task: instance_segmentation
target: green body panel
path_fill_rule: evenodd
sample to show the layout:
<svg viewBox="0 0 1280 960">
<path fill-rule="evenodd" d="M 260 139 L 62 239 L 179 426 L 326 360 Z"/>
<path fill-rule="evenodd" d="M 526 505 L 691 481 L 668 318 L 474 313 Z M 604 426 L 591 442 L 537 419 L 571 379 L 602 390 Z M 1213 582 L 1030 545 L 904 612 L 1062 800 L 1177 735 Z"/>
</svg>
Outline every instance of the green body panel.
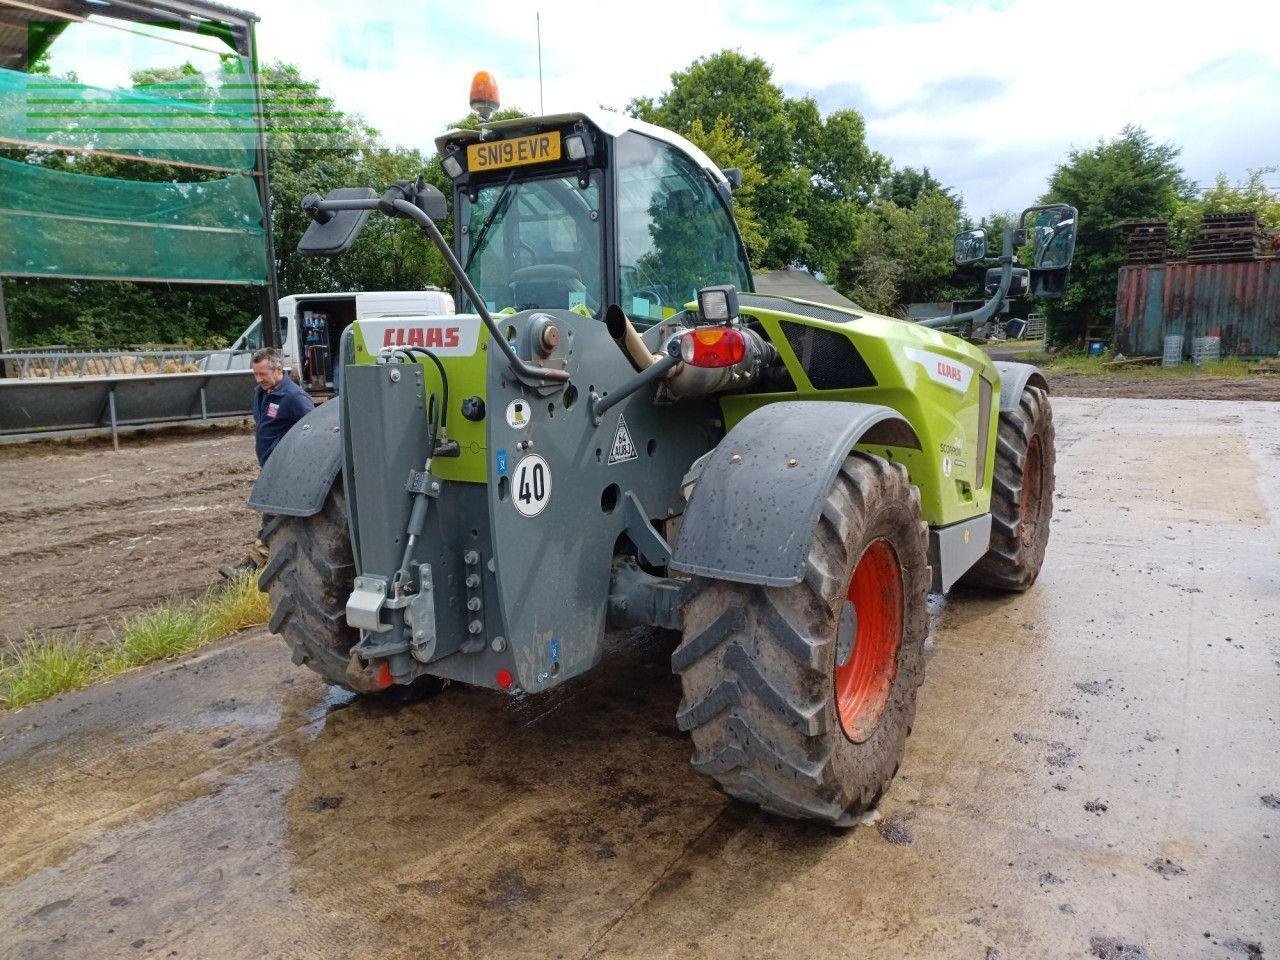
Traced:
<svg viewBox="0 0 1280 960">
<path fill-rule="evenodd" d="M 880 404 L 898 411 L 911 424 L 920 442 L 921 450 L 870 445 L 862 448 L 904 464 L 921 495 L 922 516 L 930 525 L 943 526 L 989 512 L 999 406 L 999 373 L 984 352 L 959 338 L 888 317 L 846 311 L 850 321 L 841 323 L 752 306 L 742 308 L 743 316 L 757 319 L 778 351 L 797 388 L 796 392 L 731 395 L 719 399 L 729 429 L 752 411 L 771 402 L 806 398 Z M 850 339 L 877 381 L 875 386 L 833 390 L 814 389 L 779 325 L 783 321 L 837 332 Z M 948 360 L 971 373 L 963 392 L 930 376 L 930 365 L 908 351 Z M 985 422 L 980 422 L 981 395 L 987 396 Z M 836 308 L 815 304 L 832 313 Z M 985 463 L 977 463 L 980 450 Z"/>
<path fill-rule="evenodd" d="M 460 452 L 458 458 L 436 458 L 432 463 L 432 474 L 440 479 L 478 483 L 488 483 L 488 459 L 486 451 L 486 430 L 484 421 L 474 422 L 462 417 L 461 406 L 465 398 L 476 396 L 487 401 L 486 392 L 489 335 L 486 326 L 480 325 L 477 351 L 471 357 L 443 356 L 439 358 L 448 376 L 449 390 L 449 408 L 447 416 L 447 436 L 459 444 Z M 376 363 L 376 351 L 369 351 L 358 322 L 352 325 L 355 364 Z M 417 361 L 422 366 L 427 393 L 442 397 L 443 393 L 440 376 L 434 364 L 423 357 Z M 502 415 L 502 411 L 488 410 L 485 416 Z"/>
</svg>

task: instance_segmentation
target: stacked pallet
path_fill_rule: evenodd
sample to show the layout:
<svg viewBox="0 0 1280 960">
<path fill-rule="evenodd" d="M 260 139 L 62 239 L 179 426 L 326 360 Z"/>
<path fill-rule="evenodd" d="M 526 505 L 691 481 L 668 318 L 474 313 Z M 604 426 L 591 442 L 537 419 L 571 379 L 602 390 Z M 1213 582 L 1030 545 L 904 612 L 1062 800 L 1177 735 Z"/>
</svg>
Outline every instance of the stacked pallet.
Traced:
<svg viewBox="0 0 1280 960">
<path fill-rule="evenodd" d="M 1254 212 L 1206 214 L 1195 238 L 1191 243 L 1186 257 L 1189 262 L 1214 263 L 1255 260 L 1269 254 L 1267 239 L 1261 224 Z"/>
<path fill-rule="evenodd" d="M 1125 242 L 1125 263 L 1135 265 L 1165 263 L 1168 251 L 1168 222 L 1164 220 L 1152 220 L 1150 221 L 1131 221 L 1121 224 L 1126 231 Z"/>
</svg>

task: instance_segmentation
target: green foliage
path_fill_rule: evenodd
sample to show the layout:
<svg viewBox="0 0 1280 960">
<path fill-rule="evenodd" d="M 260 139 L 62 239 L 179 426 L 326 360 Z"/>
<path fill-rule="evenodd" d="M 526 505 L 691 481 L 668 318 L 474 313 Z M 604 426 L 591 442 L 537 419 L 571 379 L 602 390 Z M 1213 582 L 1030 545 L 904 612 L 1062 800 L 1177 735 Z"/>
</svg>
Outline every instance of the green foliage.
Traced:
<svg viewBox="0 0 1280 960">
<path fill-rule="evenodd" d="M 766 245 L 765 233 L 754 210 L 756 195 L 764 177 L 752 150 L 733 128 L 728 118 L 721 116 L 707 129 L 701 119 L 694 118 L 686 137 L 706 153 L 721 169 L 738 168 L 743 176 L 741 186 L 734 191 L 734 212 L 740 234 L 752 264 L 757 263 Z"/>
<path fill-rule="evenodd" d="M 174 656 L 268 620 L 270 612 L 269 598 L 257 588 L 256 574 L 248 573 L 194 601 L 170 601 L 123 619 L 105 646 L 96 645 L 81 635 L 44 637 L 32 636 L 12 646 L 0 660 L 0 707 L 17 708 L 111 677 L 137 666 Z"/>
<path fill-rule="evenodd" d="M 926 170 L 921 175 L 909 168 L 892 174 L 883 193 L 859 218 L 853 248 L 839 264 L 836 285 L 860 305 L 877 312 L 892 313 L 909 303 L 974 297 L 981 283 L 967 273 L 957 274 L 952 257 L 954 236 L 963 226 L 960 202 L 948 191 L 938 188 Z"/>
<path fill-rule="evenodd" d="M 1126 220 L 1167 219 L 1192 196 L 1192 189 L 1176 161 L 1180 150 L 1172 144 L 1155 142 L 1141 127 L 1126 126 L 1118 138 L 1100 142 L 1088 150 L 1072 150 L 1065 161 L 1055 169 L 1041 203 L 1067 203 L 1079 210 L 1080 220 L 1071 278 L 1064 298 L 1045 305 L 1051 339 L 1068 343 L 1081 337 L 1089 324 L 1108 324 L 1114 319 L 1117 272 L 1123 261 L 1124 237 L 1117 224 Z"/>
<path fill-rule="evenodd" d="M 855 110 L 837 111 L 823 120 L 812 98 L 788 98 L 772 80 L 771 67 L 762 59 L 728 49 L 702 58 L 671 76 L 671 88 L 656 98 L 634 98 L 626 109 L 633 115 L 693 138 L 696 130 L 731 132 L 741 146 L 732 165 L 744 168 L 741 154 L 749 152 L 760 175 L 749 193 L 735 198 L 738 220 L 759 224 L 763 243 L 749 242 L 754 264 L 771 269 L 799 262 L 817 271 L 834 272 L 842 253 L 853 244 L 857 212 L 865 205 L 888 170 L 888 161 L 866 145 L 864 121 Z"/>
<path fill-rule="evenodd" d="M 1231 184 L 1225 174 L 1218 174 L 1214 184 L 1201 197 L 1181 202 L 1170 219 L 1170 249 L 1176 254 L 1185 254 L 1206 214 L 1251 212 L 1257 215 L 1267 230 L 1280 229 L 1280 195 L 1266 186 L 1265 177 L 1280 170 L 1273 166 L 1248 171 L 1247 176 L 1235 185 Z"/>
<path fill-rule="evenodd" d="M 21 707 L 88 684 L 94 679 L 96 663 L 92 650 L 79 638 L 40 639 L 30 637 L 10 649 L 8 658 L 0 663 L 0 705 L 9 708 Z"/>
</svg>

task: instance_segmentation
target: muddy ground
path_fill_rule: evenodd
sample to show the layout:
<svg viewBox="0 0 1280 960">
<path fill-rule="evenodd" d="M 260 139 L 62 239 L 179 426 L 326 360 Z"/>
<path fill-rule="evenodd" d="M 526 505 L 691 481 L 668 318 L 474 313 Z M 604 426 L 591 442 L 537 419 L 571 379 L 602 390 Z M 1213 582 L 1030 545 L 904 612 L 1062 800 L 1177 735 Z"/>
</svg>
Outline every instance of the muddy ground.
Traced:
<svg viewBox="0 0 1280 960">
<path fill-rule="evenodd" d="M 517 702 L 488 691 L 451 688 L 432 700 L 396 709 L 354 702 L 290 663 L 280 643 L 256 630 L 187 658 L 0 717 L 0 957 L 9 958 L 662 958 L 1173 958 L 1241 960 L 1280 955 L 1280 429 L 1274 405 L 1058 400 L 1059 487 L 1048 558 L 1038 585 L 1020 597 L 957 596 L 935 601 L 927 676 L 903 766 L 874 823 L 843 833 L 775 819 L 726 800 L 688 766 L 689 746 L 673 723 L 680 692 L 668 664 L 674 636 L 651 630 L 613 638 L 617 648 L 597 670 L 553 694 Z"/>
<path fill-rule="evenodd" d="M 216 581 L 218 565 L 241 562 L 257 530 L 257 519 L 244 505 L 258 470 L 251 431 L 240 428 L 170 430 L 153 436 L 125 435 L 116 454 L 106 439 L 73 443 L 43 443 L 0 448 L 0 648 L 30 633 L 79 630 L 88 635 L 104 633 L 124 614 L 169 596 L 202 593 Z"/>
<path fill-rule="evenodd" d="M 1156 379 L 1145 379 L 1139 375 L 1119 373 L 1095 376 L 1054 370 L 1050 367 L 1045 371 L 1054 396 L 1147 399 L 1220 400 L 1237 401 L 1280 401 L 1280 375 L 1239 377 L 1187 376 Z"/>
</svg>

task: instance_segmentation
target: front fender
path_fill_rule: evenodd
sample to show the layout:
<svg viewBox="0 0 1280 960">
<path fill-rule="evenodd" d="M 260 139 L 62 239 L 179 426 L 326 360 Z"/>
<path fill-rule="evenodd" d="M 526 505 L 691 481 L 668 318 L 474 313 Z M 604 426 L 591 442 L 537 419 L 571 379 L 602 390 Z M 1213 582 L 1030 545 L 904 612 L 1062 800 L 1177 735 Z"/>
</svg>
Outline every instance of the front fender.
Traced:
<svg viewBox="0 0 1280 960">
<path fill-rule="evenodd" d="M 1017 409 L 1024 389 L 1029 384 L 1049 392 L 1047 380 L 1042 372 L 1036 367 L 1030 364 L 1000 361 L 993 362 L 1000 376 L 1000 413 L 1009 412 Z"/>
<path fill-rule="evenodd" d="M 713 578 L 772 586 L 788 586 L 801 582 L 810 544 L 818 524 L 823 503 L 844 460 L 859 442 L 920 449 L 919 441 L 906 419 L 888 406 L 832 401 L 781 401 L 761 407 L 742 419 L 708 456 L 683 517 L 670 564 L 672 570 Z"/>
<path fill-rule="evenodd" d="M 322 403 L 295 424 L 275 446 L 255 483 L 248 502 L 249 507 L 266 513 L 293 516 L 312 516 L 320 511 L 342 463 L 343 448 L 339 417 L 339 403 L 335 400 Z"/>
</svg>

